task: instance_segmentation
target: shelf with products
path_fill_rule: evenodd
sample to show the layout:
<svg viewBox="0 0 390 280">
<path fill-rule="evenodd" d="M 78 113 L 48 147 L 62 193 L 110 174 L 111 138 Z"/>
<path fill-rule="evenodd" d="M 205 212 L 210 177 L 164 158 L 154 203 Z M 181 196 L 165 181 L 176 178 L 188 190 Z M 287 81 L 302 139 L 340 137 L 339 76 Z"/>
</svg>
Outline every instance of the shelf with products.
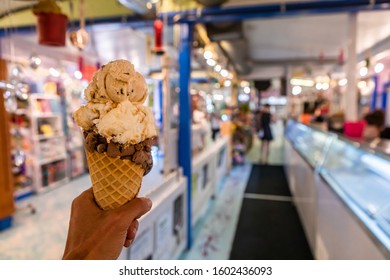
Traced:
<svg viewBox="0 0 390 280">
<path fill-rule="evenodd" d="M 14 196 L 16 200 L 23 198 L 32 194 L 34 189 L 34 183 L 33 179 L 34 175 L 34 169 L 32 155 L 33 146 L 30 128 L 31 126 L 31 119 L 29 115 L 28 105 L 28 101 L 24 101 L 18 100 L 16 108 L 10 112 L 10 126 L 11 146 L 12 170 L 14 185 Z"/>
<path fill-rule="evenodd" d="M 65 158 L 45 164 L 41 165 L 40 170 L 40 172 L 42 176 L 41 187 L 38 191 L 42 191 L 42 189 L 53 188 L 62 184 L 68 181 L 67 172 L 67 167 L 66 158 Z"/>
<path fill-rule="evenodd" d="M 61 87 L 63 93 L 62 97 L 64 124 L 66 140 L 66 147 L 68 159 L 68 169 L 70 178 L 75 178 L 87 172 L 86 159 L 84 149 L 84 140 L 82 132 L 80 128 L 76 123 L 73 117 L 73 112 L 81 106 L 85 101 L 83 98 L 83 92 L 87 85 L 87 82 L 82 80 L 72 80 L 72 82 L 66 83 L 66 86 Z"/>
<path fill-rule="evenodd" d="M 34 159 L 35 174 L 34 178 L 35 184 L 35 191 L 39 192 L 50 187 L 57 186 L 67 181 L 68 178 L 67 165 L 66 140 L 64 132 L 63 121 L 60 97 L 54 94 L 30 94 L 30 101 L 31 129 L 32 140 L 34 145 Z"/>
</svg>

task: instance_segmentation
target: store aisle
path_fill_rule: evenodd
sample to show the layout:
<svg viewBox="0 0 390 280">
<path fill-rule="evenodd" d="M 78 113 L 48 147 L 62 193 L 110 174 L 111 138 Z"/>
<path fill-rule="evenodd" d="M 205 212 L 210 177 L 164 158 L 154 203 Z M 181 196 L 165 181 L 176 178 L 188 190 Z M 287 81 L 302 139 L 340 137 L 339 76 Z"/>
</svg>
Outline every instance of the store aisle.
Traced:
<svg viewBox="0 0 390 280">
<path fill-rule="evenodd" d="M 282 120 L 278 120 L 277 122 L 270 125 L 274 135 L 274 140 L 270 142 L 270 147 L 269 164 L 274 165 L 283 165 L 284 163 L 283 155 L 284 133 L 284 128 Z M 251 148 L 246 156 L 246 160 L 251 163 L 255 164 L 259 163 L 260 157 L 260 152 L 261 142 L 256 135 L 253 139 L 253 143 Z"/>
<path fill-rule="evenodd" d="M 230 259 L 265 259 L 288 260 L 301 259 L 305 260 L 313 258 L 295 207 L 292 200 L 284 173 L 283 166 L 275 166 L 253 165 L 248 184 L 245 192 L 238 224 L 230 256 Z"/>
</svg>

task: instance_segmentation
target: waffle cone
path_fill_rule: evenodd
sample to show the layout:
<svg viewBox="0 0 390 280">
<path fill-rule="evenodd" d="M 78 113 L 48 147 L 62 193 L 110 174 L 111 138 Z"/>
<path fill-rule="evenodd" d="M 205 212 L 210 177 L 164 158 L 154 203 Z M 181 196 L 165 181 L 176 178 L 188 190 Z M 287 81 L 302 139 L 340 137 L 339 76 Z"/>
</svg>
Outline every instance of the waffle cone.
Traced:
<svg viewBox="0 0 390 280">
<path fill-rule="evenodd" d="M 93 189 L 94 196 L 97 203 L 103 210 L 115 209 L 121 206 L 137 196 L 141 186 L 144 170 L 140 164 L 137 164 L 129 160 L 123 160 L 119 158 L 112 158 L 106 155 L 105 153 L 91 152 L 86 151 L 86 153 Z"/>
</svg>

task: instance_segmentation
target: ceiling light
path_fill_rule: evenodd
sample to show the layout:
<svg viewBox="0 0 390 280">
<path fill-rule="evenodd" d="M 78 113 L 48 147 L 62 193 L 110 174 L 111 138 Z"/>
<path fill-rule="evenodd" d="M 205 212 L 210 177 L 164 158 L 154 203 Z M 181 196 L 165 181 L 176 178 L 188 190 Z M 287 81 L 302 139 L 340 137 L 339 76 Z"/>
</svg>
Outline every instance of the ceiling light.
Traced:
<svg viewBox="0 0 390 280">
<path fill-rule="evenodd" d="M 244 87 L 243 91 L 245 92 L 243 93 L 249 94 L 251 90 L 250 89 L 249 87 Z"/>
<path fill-rule="evenodd" d="M 310 87 L 314 86 L 315 82 L 313 80 L 307 79 L 302 79 L 294 78 L 290 80 L 290 84 L 294 86 L 303 86 Z"/>
<path fill-rule="evenodd" d="M 213 56 L 212 52 L 208 50 L 203 53 L 205 54 L 203 54 L 205 59 L 211 59 Z"/>
<path fill-rule="evenodd" d="M 231 80 L 225 80 L 224 85 L 226 87 L 227 87 L 231 86 L 232 82 L 231 84 Z"/>
<path fill-rule="evenodd" d="M 330 86 L 329 87 L 329 83 L 323 83 L 322 86 L 322 90 L 328 90 Z"/>
<path fill-rule="evenodd" d="M 322 83 L 316 83 L 316 85 L 315 86 L 317 90 L 321 90 L 322 88 Z"/>
<path fill-rule="evenodd" d="M 367 75 L 368 73 L 368 68 L 366 67 L 362 67 L 359 71 L 361 77 L 363 77 Z"/>
<path fill-rule="evenodd" d="M 299 95 L 302 91 L 302 87 L 300 86 L 294 86 L 292 89 L 292 94 L 295 95 Z"/>
<path fill-rule="evenodd" d="M 229 73 L 226 69 L 222 69 L 220 72 L 221 76 L 226 78 L 229 74 Z"/>
<path fill-rule="evenodd" d="M 384 69 L 384 65 L 381 63 L 377 63 L 374 69 L 375 73 L 379 73 L 383 71 Z"/>
<path fill-rule="evenodd" d="M 346 78 L 342 78 L 344 79 L 339 80 L 338 85 L 342 87 L 343 86 L 347 85 L 347 81 L 348 82 Z"/>
<path fill-rule="evenodd" d="M 77 71 L 74 72 L 74 77 L 77 79 L 81 80 L 83 76 L 81 72 L 77 70 Z"/>
<path fill-rule="evenodd" d="M 216 65 L 214 68 L 215 71 L 217 72 L 221 71 L 222 67 L 220 65 Z"/>
<path fill-rule="evenodd" d="M 216 61 L 212 59 L 207 59 L 207 61 L 206 61 L 208 65 L 212 67 L 216 65 Z"/>
</svg>

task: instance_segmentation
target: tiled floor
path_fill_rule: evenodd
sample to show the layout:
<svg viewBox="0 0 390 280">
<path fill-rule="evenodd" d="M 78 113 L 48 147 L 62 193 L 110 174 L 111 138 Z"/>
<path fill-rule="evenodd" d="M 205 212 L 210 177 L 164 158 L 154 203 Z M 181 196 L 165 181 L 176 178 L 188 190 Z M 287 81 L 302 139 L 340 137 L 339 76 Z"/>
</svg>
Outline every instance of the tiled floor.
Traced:
<svg viewBox="0 0 390 280">
<path fill-rule="evenodd" d="M 42 194 L 29 197 L 17 203 L 18 210 L 14 216 L 14 223 L 11 228 L 0 233 L 0 259 L 61 259 L 66 239 L 71 203 L 76 196 L 91 185 L 89 176 L 84 176 L 65 185 Z M 35 214 L 32 214 L 24 207 L 29 203 L 33 204 L 37 211 Z"/>
<path fill-rule="evenodd" d="M 251 164 L 244 165 L 235 167 L 226 181 L 219 195 L 211 202 L 206 216 L 198 224 L 195 231 L 192 249 L 183 255 L 182 259 L 229 259 L 230 252 L 235 233 L 244 193 L 251 170 Z"/>
</svg>

